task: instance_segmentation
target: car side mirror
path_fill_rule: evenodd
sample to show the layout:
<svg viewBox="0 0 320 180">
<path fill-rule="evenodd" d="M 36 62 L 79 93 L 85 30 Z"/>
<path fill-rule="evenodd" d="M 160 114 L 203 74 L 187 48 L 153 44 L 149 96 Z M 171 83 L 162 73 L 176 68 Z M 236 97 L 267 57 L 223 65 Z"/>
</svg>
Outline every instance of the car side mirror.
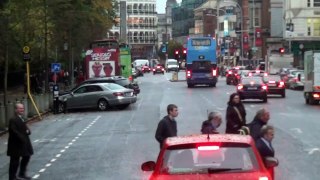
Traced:
<svg viewBox="0 0 320 180">
<path fill-rule="evenodd" d="M 156 163 L 153 161 L 146 161 L 148 162 L 144 162 L 141 166 L 142 171 L 153 171 L 155 169 Z"/>
<path fill-rule="evenodd" d="M 272 168 L 278 166 L 279 162 L 277 158 L 273 157 L 266 157 L 265 160 L 265 164 L 267 168 Z"/>
</svg>

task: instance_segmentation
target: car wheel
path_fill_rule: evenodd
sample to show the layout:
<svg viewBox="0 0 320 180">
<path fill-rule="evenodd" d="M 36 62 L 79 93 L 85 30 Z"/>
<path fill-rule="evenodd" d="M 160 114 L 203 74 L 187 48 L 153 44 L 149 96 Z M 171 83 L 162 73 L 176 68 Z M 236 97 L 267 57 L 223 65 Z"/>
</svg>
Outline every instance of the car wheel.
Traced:
<svg viewBox="0 0 320 180">
<path fill-rule="evenodd" d="M 59 101 L 58 108 L 58 113 L 60 113 L 64 112 L 66 107 L 65 104 L 66 103 L 60 102 Z"/>
<path fill-rule="evenodd" d="M 284 90 L 281 94 L 282 98 L 285 98 L 286 96 L 286 94 Z"/>
<path fill-rule="evenodd" d="M 308 104 L 309 104 L 309 98 L 305 98 L 305 103 Z"/>
<path fill-rule="evenodd" d="M 104 111 L 107 110 L 108 106 L 108 102 L 104 99 L 100 99 L 98 102 L 98 108 L 100 111 Z"/>
</svg>

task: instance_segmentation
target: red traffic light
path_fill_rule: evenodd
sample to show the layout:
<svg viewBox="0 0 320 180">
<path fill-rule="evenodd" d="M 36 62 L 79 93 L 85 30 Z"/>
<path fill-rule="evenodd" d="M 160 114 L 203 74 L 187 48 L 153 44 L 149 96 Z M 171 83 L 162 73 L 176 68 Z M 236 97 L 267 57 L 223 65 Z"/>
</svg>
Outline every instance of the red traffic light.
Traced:
<svg viewBox="0 0 320 180">
<path fill-rule="evenodd" d="M 175 54 L 178 55 L 179 53 L 178 49 L 177 51 L 176 49 Z"/>
<path fill-rule="evenodd" d="M 285 49 L 283 48 L 279 48 L 279 53 L 283 54 L 285 51 Z"/>
<path fill-rule="evenodd" d="M 183 51 L 183 54 L 186 54 L 187 52 L 187 50 L 185 48 Z"/>
</svg>

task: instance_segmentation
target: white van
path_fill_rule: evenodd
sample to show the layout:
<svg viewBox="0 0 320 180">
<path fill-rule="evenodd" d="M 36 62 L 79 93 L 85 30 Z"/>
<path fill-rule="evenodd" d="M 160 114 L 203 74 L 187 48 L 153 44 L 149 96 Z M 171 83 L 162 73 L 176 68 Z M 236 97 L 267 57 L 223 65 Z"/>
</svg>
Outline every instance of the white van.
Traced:
<svg viewBox="0 0 320 180">
<path fill-rule="evenodd" d="M 149 60 L 145 59 L 136 59 L 133 63 L 133 67 L 140 69 L 144 66 L 147 65 L 145 66 L 149 66 Z"/>
<path fill-rule="evenodd" d="M 179 69 L 179 65 L 177 60 L 175 59 L 168 59 L 166 62 L 166 72 L 173 71 L 177 71 L 178 73 Z"/>
</svg>

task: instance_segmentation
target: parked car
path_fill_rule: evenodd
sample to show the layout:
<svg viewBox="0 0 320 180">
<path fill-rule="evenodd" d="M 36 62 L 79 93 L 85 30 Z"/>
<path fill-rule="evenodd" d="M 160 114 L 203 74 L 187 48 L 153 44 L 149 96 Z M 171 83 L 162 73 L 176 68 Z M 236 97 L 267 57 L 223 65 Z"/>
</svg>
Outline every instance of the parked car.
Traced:
<svg viewBox="0 0 320 180">
<path fill-rule="evenodd" d="M 281 80 L 280 76 L 266 76 L 264 77 L 263 78 L 263 82 L 267 85 L 268 89 L 267 93 L 270 94 L 278 94 L 282 96 L 284 98 L 286 95 L 286 91 L 284 82 Z"/>
<path fill-rule="evenodd" d="M 262 78 L 258 76 L 259 77 L 248 77 L 241 79 L 241 80 L 237 87 L 237 92 L 242 100 L 247 99 L 260 99 L 264 101 L 262 102 L 267 102 L 267 95 L 268 89 L 267 85 L 263 82 Z"/>
<path fill-rule="evenodd" d="M 165 70 L 163 66 L 158 64 L 157 66 L 153 68 L 153 73 L 154 75 L 158 73 L 160 73 L 164 74 Z"/>
<path fill-rule="evenodd" d="M 128 107 L 132 103 L 136 102 L 137 98 L 134 94 L 132 89 L 128 89 L 124 87 L 114 83 L 97 83 L 93 84 L 84 84 L 76 88 L 68 93 L 63 95 L 59 97 L 58 112 L 64 112 L 65 110 L 72 109 L 96 108 L 102 111 L 106 110 L 110 107 L 114 106 L 120 109 L 124 109 Z"/>
<path fill-rule="evenodd" d="M 130 82 L 127 78 L 120 76 L 113 76 L 111 77 L 107 77 L 95 78 L 91 78 L 84 81 L 75 87 L 71 90 L 70 91 L 74 91 L 76 89 L 80 86 L 86 84 L 103 83 L 113 83 L 118 84 L 126 88 L 132 89 L 134 90 L 134 94 L 136 95 L 140 93 L 140 89 L 138 84 L 135 82 Z M 69 91 L 59 94 L 62 95 L 68 93 Z"/>
<path fill-rule="evenodd" d="M 278 161 L 276 158 L 270 157 L 263 160 L 260 155 L 251 136 L 228 134 L 209 134 L 207 135 L 198 135 L 182 136 L 167 138 L 158 156 L 157 161 L 150 161 L 144 162 L 141 166 L 142 171 L 151 171 L 152 173 L 149 179 L 152 180 L 170 180 L 177 179 L 181 180 L 188 179 L 199 179 L 203 180 L 208 179 L 227 180 L 231 180 L 235 179 L 240 180 L 271 180 L 273 175 L 267 169 L 272 169 L 278 165 Z"/>
<path fill-rule="evenodd" d="M 290 88 L 289 85 L 290 87 L 290 80 L 291 82 L 291 84 L 295 83 L 296 82 L 298 82 L 298 74 L 300 74 L 304 75 L 304 71 L 302 70 L 292 69 L 291 68 L 285 76 L 284 74 L 282 78 L 285 84 L 286 88 Z M 297 79 L 294 80 L 292 80 L 291 79 L 295 78 Z M 291 85 L 291 87 L 292 88 L 293 86 Z"/>
</svg>

